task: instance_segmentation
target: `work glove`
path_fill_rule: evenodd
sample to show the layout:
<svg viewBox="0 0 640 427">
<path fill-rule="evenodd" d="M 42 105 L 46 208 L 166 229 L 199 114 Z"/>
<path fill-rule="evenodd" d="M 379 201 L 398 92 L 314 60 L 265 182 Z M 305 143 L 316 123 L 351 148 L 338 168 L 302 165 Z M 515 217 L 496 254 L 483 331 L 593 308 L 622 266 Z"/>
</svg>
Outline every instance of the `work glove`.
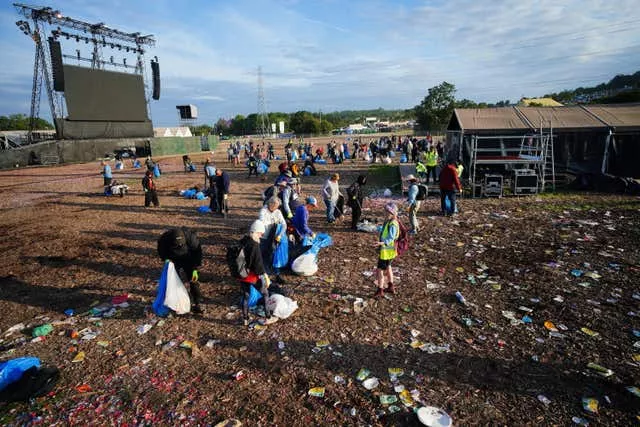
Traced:
<svg viewBox="0 0 640 427">
<path fill-rule="evenodd" d="M 166 259 L 165 262 L 165 264 L 170 263 L 168 262 L 172 262 L 168 259 Z"/>
<path fill-rule="evenodd" d="M 280 243 L 281 239 L 281 236 L 279 235 L 277 236 L 276 236 L 274 240 L 276 241 L 274 242 Z"/>
<path fill-rule="evenodd" d="M 227 200 L 228 198 L 228 194 L 224 194 L 224 200 Z"/>
<path fill-rule="evenodd" d="M 287 215 L 287 219 L 289 219 L 293 218 L 293 214 L 292 213 L 288 213 Z"/>
<path fill-rule="evenodd" d="M 312 233 L 311 235 L 311 239 L 314 240 L 315 240 L 316 236 L 316 233 Z"/>
<path fill-rule="evenodd" d="M 193 270 L 191 280 L 192 282 L 196 282 L 199 281 L 199 275 L 197 270 Z"/>
</svg>

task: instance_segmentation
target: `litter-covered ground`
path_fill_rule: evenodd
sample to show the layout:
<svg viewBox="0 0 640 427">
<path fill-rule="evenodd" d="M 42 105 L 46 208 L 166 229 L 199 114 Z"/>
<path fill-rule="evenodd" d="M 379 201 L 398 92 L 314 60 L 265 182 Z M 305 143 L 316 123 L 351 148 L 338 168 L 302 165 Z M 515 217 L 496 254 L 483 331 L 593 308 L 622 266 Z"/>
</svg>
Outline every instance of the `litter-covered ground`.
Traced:
<svg viewBox="0 0 640 427">
<path fill-rule="evenodd" d="M 180 198 L 179 191 L 203 182 L 201 155 L 191 157 L 199 164 L 197 173 L 184 174 L 180 157 L 161 159 L 163 174 L 158 180 L 161 208 L 143 208 L 142 171 L 128 168 L 113 175 L 131 187 L 126 197 L 104 197 L 99 163 L 1 171 L 0 361 L 30 354 L 61 370 L 61 378 L 52 393 L 25 403 L 1 404 L 1 424 L 82 425 L 207 425 L 234 418 L 249 426 L 296 425 L 420 425 L 413 408 L 431 406 L 443 409 L 457 425 L 631 425 L 640 422 L 640 360 L 640 199 L 608 195 L 570 194 L 460 201 L 461 213 L 452 218 L 438 216 L 439 200 L 428 199 L 421 209 L 421 229 L 409 252 L 395 262 L 399 293 L 377 301 L 372 299 L 376 233 L 351 232 L 346 224 L 325 226 L 323 206 L 312 214 L 312 229 L 330 233 L 334 244 L 320 251 L 318 275 L 308 278 L 287 275 L 285 288 L 300 307 L 290 318 L 264 327 L 241 327 L 238 285 L 229 276 L 224 259 L 225 245 L 240 238 L 261 207 L 260 192 L 275 178 L 277 161 L 265 182 L 246 178 L 245 168 L 232 168 L 231 211 L 228 220 L 196 210 L 208 201 Z M 149 310 L 163 264 L 156 252 L 156 240 L 167 227 L 179 225 L 194 229 L 204 243 L 205 261 L 200 273 L 206 313 L 157 319 Z M 340 171 L 345 187 L 367 168 L 363 163 L 319 166 L 319 176 L 303 180 L 303 193 L 319 196 L 320 186 L 330 171 Z M 44 338 L 33 339 L 32 328 L 48 323 L 54 327 Z M 379 199 L 363 215 L 373 220 L 382 218 Z"/>
</svg>

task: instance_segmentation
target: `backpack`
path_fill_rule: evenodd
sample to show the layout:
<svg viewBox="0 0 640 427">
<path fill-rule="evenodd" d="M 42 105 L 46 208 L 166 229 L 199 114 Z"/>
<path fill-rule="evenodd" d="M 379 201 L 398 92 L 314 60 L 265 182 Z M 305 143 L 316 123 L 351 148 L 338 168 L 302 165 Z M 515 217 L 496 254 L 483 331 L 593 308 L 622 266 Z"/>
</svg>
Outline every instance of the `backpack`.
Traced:
<svg viewBox="0 0 640 427">
<path fill-rule="evenodd" d="M 398 256 L 402 255 L 409 250 L 409 236 L 408 231 L 405 225 L 398 219 L 399 231 L 399 236 L 396 242 L 396 250 Z"/>
<path fill-rule="evenodd" d="M 421 201 L 426 199 L 427 197 L 428 192 L 428 188 L 426 185 L 422 184 L 417 184 L 418 189 L 418 193 L 416 197 L 416 200 L 420 200 Z"/>
<path fill-rule="evenodd" d="M 233 277 L 242 279 L 247 277 L 249 273 L 246 266 L 246 260 L 244 250 L 244 246 L 242 241 L 230 246 L 227 246 L 226 251 L 226 256 L 227 264 L 229 268 L 230 272 Z"/>
</svg>

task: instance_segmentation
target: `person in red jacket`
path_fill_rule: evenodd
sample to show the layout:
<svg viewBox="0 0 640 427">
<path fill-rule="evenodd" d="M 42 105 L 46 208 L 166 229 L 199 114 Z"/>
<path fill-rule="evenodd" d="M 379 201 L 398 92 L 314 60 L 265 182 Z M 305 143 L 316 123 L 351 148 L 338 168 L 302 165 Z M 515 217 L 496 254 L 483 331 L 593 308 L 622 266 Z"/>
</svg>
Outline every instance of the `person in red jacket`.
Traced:
<svg viewBox="0 0 640 427">
<path fill-rule="evenodd" d="M 441 208 L 443 214 L 448 216 L 453 214 L 455 210 L 456 196 L 456 190 L 462 193 L 462 187 L 459 180 L 456 167 L 454 160 L 450 160 L 447 165 L 447 166 L 442 169 L 439 176 L 440 182 Z M 446 200 L 448 197 L 450 204 L 449 209 L 446 209 Z"/>
<path fill-rule="evenodd" d="M 149 207 L 152 202 L 155 207 L 159 207 L 159 202 L 157 193 L 157 189 L 155 184 L 152 171 L 147 170 L 143 179 L 142 184 L 145 196 L 145 207 Z"/>
</svg>

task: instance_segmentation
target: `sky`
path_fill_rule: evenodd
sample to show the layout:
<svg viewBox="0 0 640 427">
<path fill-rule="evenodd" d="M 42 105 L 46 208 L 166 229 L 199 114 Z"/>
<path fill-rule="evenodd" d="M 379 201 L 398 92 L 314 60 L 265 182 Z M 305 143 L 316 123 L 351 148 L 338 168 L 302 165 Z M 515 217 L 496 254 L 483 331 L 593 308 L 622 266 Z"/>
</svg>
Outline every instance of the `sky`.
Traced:
<svg viewBox="0 0 640 427">
<path fill-rule="evenodd" d="M 212 123 L 219 119 L 258 111 L 258 66 L 262 71 L 266 111 L 294 112 L 300 110 L 329 112 L 350 109 L 406 109 L 421 103 L 429 88 L 446 81 L 456 85 L 456 97 L 480 102 L 517 101 L 523 96 L 532 97 L 575 87 L 597 85 L 621 73 L 629 74 L 640 70 L 640 10 L 637 0 L 499 0 L 484 1 L 470 0 L 238 0 L 230 1 L 208 0 L 54 0 L 35 4 L 60 10 L 66 16 L 89 22 L 103 22 L 111 28 L 154 35 L 157 44 L 147 52 L 147 74 L 150 78 L 149 59 L 158 56 L 161 73 L 161 100 L 150 102 L 150 114 L 155 126 L 177 126 L 179 119 L 175 105 L 194 104 L 199 108 L 199 123 Z M 0 4 L 0 115 L 29 112 L 33 69 L 34 43 L 14 25 L 21 17 L 9 1 Z M 84 56 L 90 56 L 84 43 L 62 40 L 63 53 L 73 55 L 78 47 Z M 103 56 L 120 61 L 124 54 L 104 48 Z M 45 96 L 41 102 L 42 118 L 51 118 Z"/>
</svg>

